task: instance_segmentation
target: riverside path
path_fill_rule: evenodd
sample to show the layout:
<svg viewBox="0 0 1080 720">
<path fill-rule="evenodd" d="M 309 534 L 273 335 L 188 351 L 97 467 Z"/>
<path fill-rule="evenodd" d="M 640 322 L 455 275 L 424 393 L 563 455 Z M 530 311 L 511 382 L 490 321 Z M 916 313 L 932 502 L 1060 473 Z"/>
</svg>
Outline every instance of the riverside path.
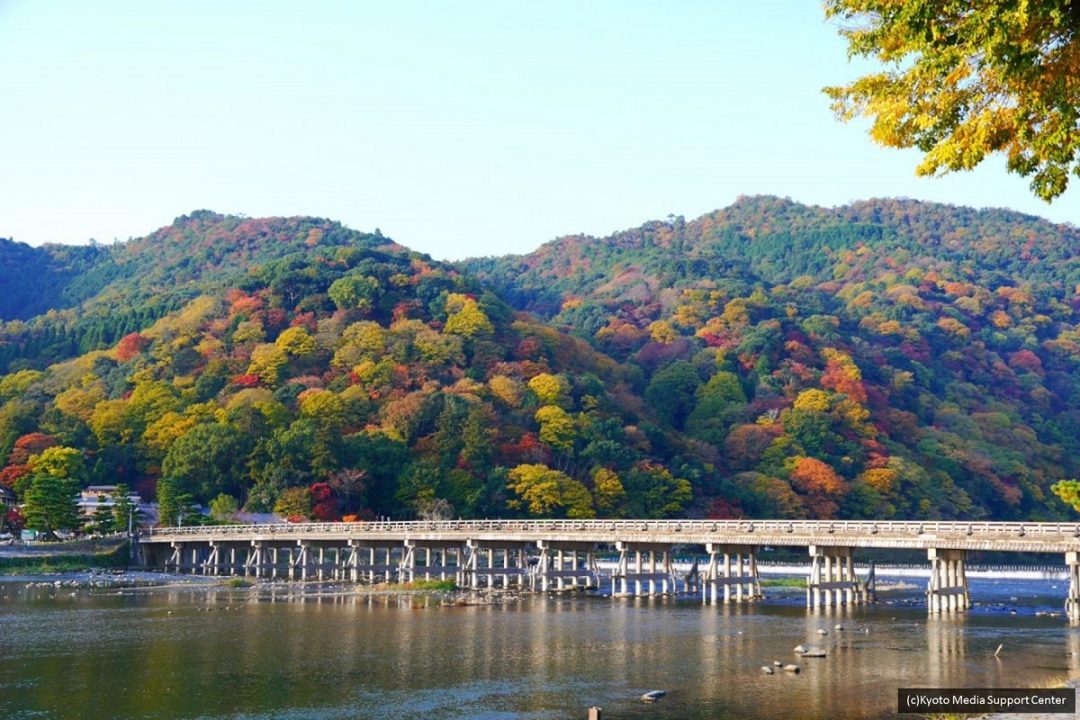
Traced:
<svg viewBox="0 0 1080 720">
<path fill-rule="evenodd" d="M 809 608 L 867 602 L 873 597 L 873 576 L 860 580 L 854 572 L 854 554 L 862 548 L 925 550 L 931 568 L 926 600 L 931 614 L 964 610 L 971 604 L 965 567 L 968 551 L 1056 553 L 1062 555 L 1071 579 L 1064 607 L 1070 620 L 1080 621 L 1080 523 L 755 520 L 623 520 L 480 520 L 234 525 L 157 528 L 139 533 L 136 546 L 143 565 L 175 572 L 378 582 L 452 578 L 461 585 L 543 591 L 599 587 L 602 581 L 596 559 L 598 551 L 616 553 L 619 560 L 607 579 L 613 596 L 700 593 L 705 602 L 750 601 L 761 597 L 756 555 L 763 546 L 807 548 L 811 560 L 806 595 Z M 672 558 L 676 547 L 708 559 L 681 576 L 673 571 Z"/>
</svg>

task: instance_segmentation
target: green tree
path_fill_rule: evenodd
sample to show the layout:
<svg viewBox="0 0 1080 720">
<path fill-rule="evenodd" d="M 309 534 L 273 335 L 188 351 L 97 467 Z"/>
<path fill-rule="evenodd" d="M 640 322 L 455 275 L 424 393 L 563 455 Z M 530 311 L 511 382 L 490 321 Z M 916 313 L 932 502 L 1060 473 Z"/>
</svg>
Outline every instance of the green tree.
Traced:
<svg viewBox="0 0 1080 720">
<path fill-rule="evenodd" d="M 107 497 L 103 494 L 99 494 L 96 499 L 97 505 L 93 514 L 87 524 L 87 530 L 91 532 L 104 533 L 112 530 L 112 513 L 111 508 L 107 502 Z"/>
<path fill-rule="evenodd" d="M 722 445 L 729 429 L 745 406 L 747 401 L 737 376 L 733 373 L 721 371 L 715 374 L 705 385 L 700 387 L 696 394 L 696 403 L 686 422 L 687 432 L 718 447 Z"/>
<path fill-rule="evenodd" d="M 236 498 L 230 495 L 222 493 L 220 494 L 210 502 L 210 515 L 214 520 L 223 521 L 231 521 L 239 511 L 239 504 Z"/>
<path fill-rule="evenodd" d="M 674 477 L 668 469 L 654 463 L 643 462 L 623 473 L 622 484 L 625 490 L 627 511 L 630 517 L 663 518 L 679 514 L 692 498 L 692 486 L 688 480 Z"/>
<path fill-rule="evenodd" d="M 680 360 L 671 363 L 656 372 L 645 389 L 645 399 L 661 419 L 675 427 L 681 429 L 695 405 L 695 395 L 701 383 L 696 367 L 687 361 Z"/>
<path fill-rule="evenodd" d="M 47 449 L 38 455 L 31 456 L 28 463 L 32 472 L 32 479 L 25 495 L 26 527 L 44 532 L 47 537 L 55 539 L 57 530 L 75 530 L 82 524 L 77 502 L 79 490 L 86 477 L 86 470 L 81 454 L 73 448 L 56 446 Z"/>
<path fill-rule="evenodd" d="M 27 528 L 43 532 L 49 539 L 57 539 L 56 530 L 76 530 L 81 524 L 81 518 L 77 502 L 79 487 L 78 483 L 72 479 L 59 477 L 45 473 L 35 474 L 32 484 L 26 494 L 25 513 Z"/>
<path fill-rule="evenodd" d="M 223 492 L 233 494 L 241 492 L 244 485 L 244 459 L 247 453 L 245 443 L 238 432 L 230 426 L 215 423 L 197 425 L 175 441 L 167 453 L 162 466 L 163 478 L 175 479 L 179 493 L 192 495 L 198 501 L 205 502 Z"/>
<path fill-rule="evenodd" d="M 159 523 L 164 526 L 175 526 L 185 524 L 200 524 L 197 510 L 194 504 L 191 494 L 182 490 L 179 479 L 165 475 L 157 481 L 157 495 L 159 510 Z"/>
<path fill-rule="evenodd" d="M 883 71 L 870 73 L 845 86 L 825 88 L 839 117 L 846 120 L 862 114 L 872 118 L 871 136 L 878 144 L 900 148 L 917 148 L 926 154 L 916 170 L 920 176 L 974 168 L 990 153 L 1004 152 L 1009 171 L 1031 179 L 1032 192 L 1048 201 L 1065 192 L 1070 174 L 1080 175 L 1080 70 L 1080 7 L 1075 0 L 953 2 L 949 0 L 825 0 L 826 16 L 841 20 L 840 33 L 849 41 L 849 55 L 875 59 L 886 65 Z"/>
<path fill-rule="evenodd" d="M 349 274 L 337 280 L 329 286 L 328 294 L 332 301 L 342 310 L 357 309 L 368 312 L 373 308 L 382 291 L 378 280 L 374 277 L 356 274 Z"/>
<path fill-rule="evenodd" d="M 306 519 L 311 517 L 312 505 L 311 495 L 308 487 L 288 488 L 280 494 L 274 506 L 274 512 L 287 518 L 297 517 Z"/>
<path fill-rule="evenodd" d="M 139 522 L 139 511 L 137 505 L 130 500 L 131 493 L 129 487 L 122 483 L 117 485 L 112 494 L 111 521 L 111 529 L 116 532 L 127 531 L 130 527 L 133 531 Z"/>
</svg>

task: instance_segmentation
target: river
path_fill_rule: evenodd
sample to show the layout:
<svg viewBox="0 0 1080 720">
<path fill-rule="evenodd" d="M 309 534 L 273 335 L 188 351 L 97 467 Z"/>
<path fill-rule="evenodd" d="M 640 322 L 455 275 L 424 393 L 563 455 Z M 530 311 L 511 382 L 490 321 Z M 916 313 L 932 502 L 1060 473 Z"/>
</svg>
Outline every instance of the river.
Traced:
<svg viewBox="0 0 1080 720">
<path fill-rule="evenodd" d="M 0 717 L 12 720 L 36 718 L 232 718 L 245 720 L 556 719 L 585 719 L 589 705 L 602 706 L 604 720 L 631 718 L 892 718 L 899 686 L 990 687 L 1046 686 L 1080 673 L 1080 632 L 1061 617 L 1037 616 L 1038 611 L 1060 611 L 1066 589 L 1061 580 L 973 579 L 972 599 L 982 605 L 954 618 L 927 618 L 920 585 L 880 593 L 880 604 L 864 608 L 808 614 L 801 592 L 766 588 L 772 599 L 752 605 L 703 606 L 697 601 L 536 595 L 471 606 L 450 605 L 440 596 L 344 594 L 341 587 L 273 585 L 254 588 L 198 587 L 135 589 L 43 587 L 17 582 L 0 582 Z M 760 668 L 775 660 L 799 663 L 801 673 L 765 675 Z M 824 647 L 826 659 L 796 658 L 791 649 L 801 643 Z M 655 705 L 641 704 L 640 695 L 657 688 L 669 694 Z"/>
</svg>

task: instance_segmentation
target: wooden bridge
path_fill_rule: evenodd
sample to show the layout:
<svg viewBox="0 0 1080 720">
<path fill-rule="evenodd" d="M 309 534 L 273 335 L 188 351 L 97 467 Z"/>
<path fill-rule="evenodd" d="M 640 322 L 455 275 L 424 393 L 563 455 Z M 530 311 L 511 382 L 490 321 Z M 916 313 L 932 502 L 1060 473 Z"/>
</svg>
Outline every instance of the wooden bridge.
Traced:
<svg viewBox="0 0 1080 720">
<path fill-rule="evenodd" d="M 930 613 L 965 610 L 970 604 L 965 565 L 968 551 L 1057 553 L 1063 555 L 1071 579 L 1065 605 L 1069 619 L 1080 620 L 1080 523 L 828 521 L 784 520 L 462 520 L 432 521 L 206 526 L 152 529 L 139 535 L 138 548 L 144 565 L 177 572 L 378 582 L 454 578 L 461 586 L 515 588 L 542 591 L 601 587 L 602 578 L 596 559 L 598 550 L 616 551 L 619 560 L 609 577 L 612 596 L 699 593 L 706 602 L 755 600 L 761 596 L 757 564 L 757 552 L 764 546 L 807 548 L 811 560 L 806 594 L 809 607 L 867 602 L 872 597 L 873 577 L 860 580 L 854 572 L 854 553 L 861 548 L 925 550 L 932 569 L 926 595 Z M 672 568 L 675 547 L 708 556 L 706 563 L 680 576 Z"/>
</svg>

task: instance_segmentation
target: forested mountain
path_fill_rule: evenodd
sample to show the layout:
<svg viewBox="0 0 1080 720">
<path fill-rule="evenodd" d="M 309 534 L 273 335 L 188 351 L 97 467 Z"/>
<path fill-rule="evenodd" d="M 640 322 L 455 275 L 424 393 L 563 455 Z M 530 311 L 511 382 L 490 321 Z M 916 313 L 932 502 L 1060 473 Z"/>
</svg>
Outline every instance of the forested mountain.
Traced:
<svg viewBox="0 0 1080 720">
<path fill-rule="evenodd" d="M 88 274 L 100 262 L 109 256 L 109 252 L 97 245 L 83 246 L 51 245 L 37 248 L 0 237 L 0 275 L 3 279 L 3 291 L 0 295 L 0 321 L 29 318 L 55 308 L 65 308 L 76 304 L 94 292 L 86 292 L 85 285 L 76 281 L 83 275 Z"/>
<path fill-rule="evenodd" d="M 0 377 L 0 480 L 25 496 L 36 480 L 56 471 L 87 483 L 123 481 L 162 501 L 166 521 L 176 517 L 186 502 L 206 504 L 224 494 L 252 509 L 315 517 L 430 514 L 481 515 L 531 514 L 588 517 L 598 513 L 659 516 L 680 513 L 693 501 L 690 480 L 705 476 L 706 467 L 681 445 L 681 438 L 653 425 L 623 381 L 621 367 L 582 342 L 512 310 L 467 275 L 381 239 L 308 218 L 246 220 L 197 212 L 148 237 L 111 250 L 114 258 L 89 270 L 109 277 L 102 291 L 75 308 L 4 326 L 11 356 L 27 366 Z M 34 343 L 38 331 L 97 338 L 120 316 L 141 322 L 115 342 L 83 354 L 70 343 Z M 164 314 L 151 309 L 168 304 L 181 306 Z"/>
<path fill-rule="evenodd" d="M 315 247 L 399 248 L 379 234 L 362 234 L 321 218 L 278 218 L 252 219 L 203 211 L 194 212 L 145 237 L 109 246 L 74 247 L 54 245 L 36 249 L 23 244 L 0 241 L 0 259 L 14 292 L 0 297 L 0 320 L 27 320 L 0 325 L 0 372 L 30 367 L 40 369 L 53 360 L 113 345 L 126 334 L 146 326 L 204 293 L 219 293 L 239 283 L 254 265 L 290 257 L 292 263 L 307 263 L 306 252 Z M 288 302 L 295 290 L 280 288 Z"/>
<path fill-rule="evenodd" d="M 0 359 L 0 481 L 24 495 L 44 477 L 59 474 L 81 483 L 123 481 L 162 501 L 167 521 L 193 501 L 327 519 L 354 516 L 754 516 L 932 518 L 1058 518 L 1072 512 L 1048 490 L 1055 481 L 1080 475 L 1080 251 L 1080 231 L 1014 213 L 882 199 L 827 210 L 759 196 L 689 222 L 677 217 L 604 238 L 573 236 L 554 241 L 525 256 L 440 263 L 386 240 L 317 218 L 248 219 L 198 211 L 142 239 L 108 247 L 40 248 L 0 241 L 4 275 Z"/>
<path fill-rule="evenodd" d="M 1059 506 L 1048 489 L 1053 482 L 1080 472 L 1080 331 L 1080 231 L 1008 211 L 968 209 L 903 200 L 875 200 L 833 209 L 810 207 L 773 197 L 754 197 L 693 221 L 656 222 L 602 239 L 578 236 L 557 239 L 528 256 L 473 260 L 461 264 L 513 304 L 581 337 L 622 364 L 663 424 L 698 441 L 721 475 L 756 497 L 740 509 L 756 513 L 831 516 L 1010 518 L 1053 516 Z"/>
</svg>

